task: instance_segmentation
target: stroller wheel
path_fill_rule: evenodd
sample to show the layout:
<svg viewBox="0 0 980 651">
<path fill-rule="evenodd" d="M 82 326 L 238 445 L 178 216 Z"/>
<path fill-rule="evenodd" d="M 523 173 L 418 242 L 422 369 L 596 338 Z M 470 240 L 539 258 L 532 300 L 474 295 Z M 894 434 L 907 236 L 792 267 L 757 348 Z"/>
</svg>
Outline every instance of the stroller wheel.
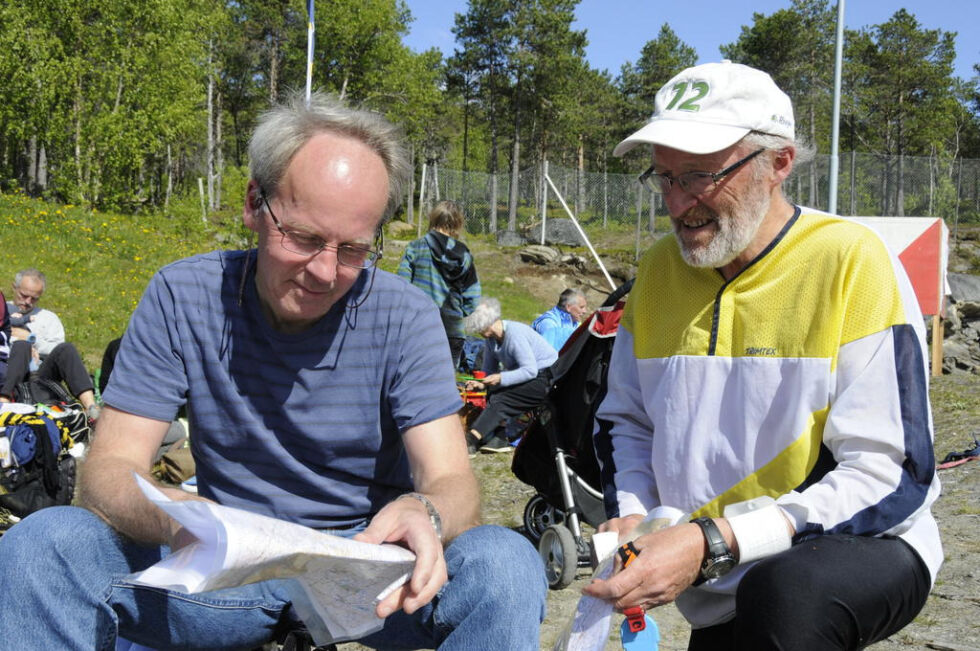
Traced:
<svg viewBox="0 0 980 651">
<path fill-rule="evenodd" d="M 553 506 L 540 494 L 535 494 L 525 506 L 523 519 L 526 532 L 533 543 L 537 543 L 545 529 L 552 525 L 565 523 L 565 515 L 563 511 Z"/>
<path fill-rule="evenodd" d="M 543 531 L 538 547 L 539 553 L 544 563 L 546 576 L 550 588 L 557 590 L 567 587 L 574 580 L 578 562 L 578 550 L 573 534 L 564 525 L 553 525 L 548 527 Z"/>
</svg>

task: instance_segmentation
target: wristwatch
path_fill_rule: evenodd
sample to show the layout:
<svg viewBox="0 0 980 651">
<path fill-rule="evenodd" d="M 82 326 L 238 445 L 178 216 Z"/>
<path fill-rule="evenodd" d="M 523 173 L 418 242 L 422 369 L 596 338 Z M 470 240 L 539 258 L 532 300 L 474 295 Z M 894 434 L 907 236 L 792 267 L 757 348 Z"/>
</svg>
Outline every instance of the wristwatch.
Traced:
<svg viewBox="0 0 980 651">
<path fill-rule="evenodd" d="M 701 528 L 707 542 L 707 555 L 701 567 L 700 577 L 694 584 L 698 585 L 704 581 L 717 578 L 727 574 L 737 563 L 736 559 L 716 524 L 708 517 L 700 517 L 691 521 Z"/>
<path fill-rule="evenodd" d="M 397 499 L 408 498 L 415 499 L 422 503 L 425 507 L 431 523 L 435 531 L 437 538 L 442 542 L 443 537 L 441 516 L 432 503 L 425 495 L 417 492 L 412 492 L 400 495 Z"/>
</svg>

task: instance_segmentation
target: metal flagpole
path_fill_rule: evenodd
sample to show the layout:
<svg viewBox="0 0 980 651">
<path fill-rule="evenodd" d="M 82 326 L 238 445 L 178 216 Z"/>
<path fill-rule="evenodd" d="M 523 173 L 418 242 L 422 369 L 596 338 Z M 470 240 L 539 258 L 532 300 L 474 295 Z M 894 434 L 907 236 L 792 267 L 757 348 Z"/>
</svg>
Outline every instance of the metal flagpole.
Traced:
<svg viewBox="0 0 980 651">
<path fill-rule="evenodd" d="M 835 56 L 835 70 L 832 120 L 832 134 L 829 180 L 829 194 L 827 211 L 832 214 L 837 214 L 837 196 L 839 157 L 839 136 L 840 104 L 842 65 L 842 50 L 844 34 L 844 16 L 845 0 L 838 0 L 838 11 Z"/>
<path fill-rule="evenodd" d="M 306 90 L 305 97 L 306 105 L 309 106 L 311 101 L 312 73 L 315 36 L 314 8 L 315 0 L 308 0 L 307 4 L 308 18 L 308 35 L 307 58 L 306 83 Z"/>
</svg>

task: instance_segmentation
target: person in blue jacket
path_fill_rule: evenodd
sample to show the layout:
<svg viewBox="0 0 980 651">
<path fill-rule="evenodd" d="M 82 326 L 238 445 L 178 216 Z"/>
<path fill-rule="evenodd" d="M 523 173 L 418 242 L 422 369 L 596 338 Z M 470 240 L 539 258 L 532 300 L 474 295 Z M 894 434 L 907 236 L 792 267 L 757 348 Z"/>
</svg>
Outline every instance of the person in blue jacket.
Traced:
<svg viewBox="0 0 980 651">
<path fill-rule="evenodd" d="M 588 309 L 587 300 L 583 292 L 576 288 L 568 288 L 562 292 L 556 305 L 536 318 L 531 324 L 532 328 L 554 347 L 559 352 L 567 340 L 585 316 Z"/>
</svg>

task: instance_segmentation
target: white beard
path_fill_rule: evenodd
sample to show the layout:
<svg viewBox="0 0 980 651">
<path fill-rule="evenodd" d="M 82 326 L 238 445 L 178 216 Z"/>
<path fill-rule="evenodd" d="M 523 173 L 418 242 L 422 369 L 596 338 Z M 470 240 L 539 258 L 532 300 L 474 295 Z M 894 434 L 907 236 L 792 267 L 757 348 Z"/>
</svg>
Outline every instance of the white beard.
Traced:
<svg viewBox="0 0 980 651">
<path fill-rule="evenodd" d="M 755 196 L 746 197 L 739 206 L 728 208 L 716 213 L 703 206 L 692 208 L 688 215 L 692 217 L 714 218 L 718 229 L 707 244 L 690 246 L 680 237 L 679 232 L 683 227 L 681 221 L 674 221 L 674 226 L 683 259 L 691 266 L 701 268 L 720 268 L 731 262 L 750 245 L 769 209 L 771 201 L 770 195 L 763 190 L 758 192 Z"/>
</svg>

